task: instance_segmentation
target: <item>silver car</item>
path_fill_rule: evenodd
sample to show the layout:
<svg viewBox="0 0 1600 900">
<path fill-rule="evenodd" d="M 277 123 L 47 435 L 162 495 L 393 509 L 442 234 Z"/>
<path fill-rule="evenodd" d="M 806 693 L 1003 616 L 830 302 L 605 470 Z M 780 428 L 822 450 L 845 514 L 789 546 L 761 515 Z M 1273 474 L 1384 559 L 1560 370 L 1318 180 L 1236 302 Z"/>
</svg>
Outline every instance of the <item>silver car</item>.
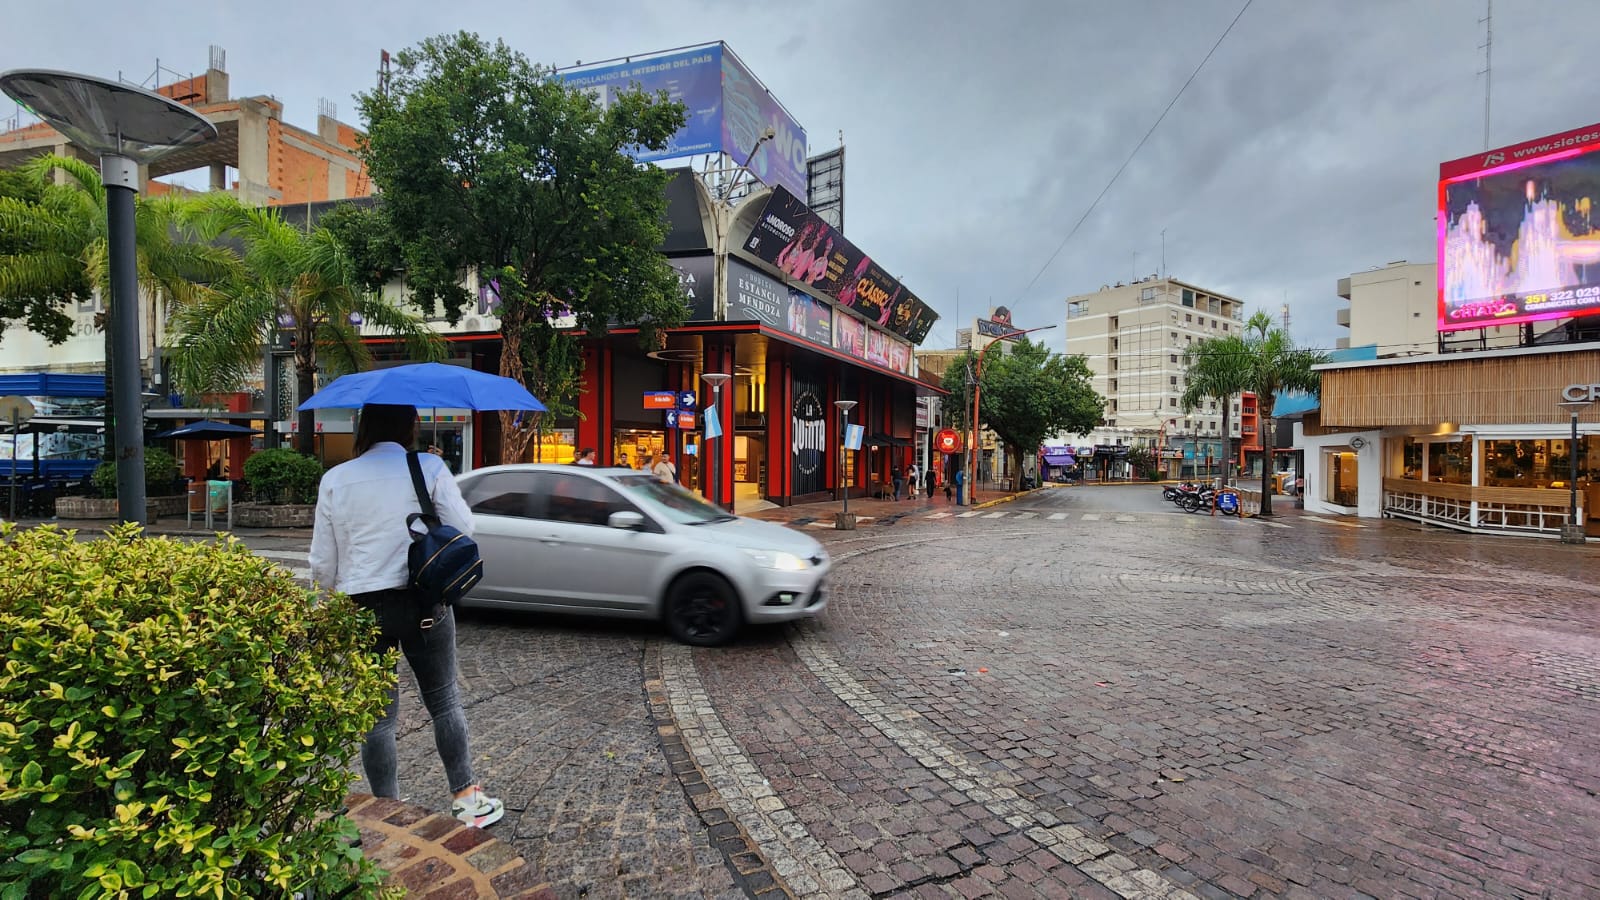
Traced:
<svg viewBox="0 0 1600 900">
<path fill-rule="evenodd" d="M 826 605 L 825 579 L 832 562 L 815 539 L 777 524 L 730 515 L 688 491 L 632 469 L 524 463 L 473 470 L 458 479 L 462 495 L 474 514 L 477 541 L 484 563 L 484 578 L 461 603 L 465 605 L 659 619 L 680 642 L 707 647 L 728 641 L 744 623 L 777 622 L 818 615 Z"/>
</svg>

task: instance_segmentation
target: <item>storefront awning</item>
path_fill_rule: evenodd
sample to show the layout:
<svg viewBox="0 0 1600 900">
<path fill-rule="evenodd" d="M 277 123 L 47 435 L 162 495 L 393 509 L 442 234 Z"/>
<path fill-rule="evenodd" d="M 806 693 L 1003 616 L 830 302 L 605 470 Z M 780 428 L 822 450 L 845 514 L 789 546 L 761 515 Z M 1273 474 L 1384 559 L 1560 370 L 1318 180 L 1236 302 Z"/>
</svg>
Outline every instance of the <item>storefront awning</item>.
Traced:
<svg viewBox="0 0 1600 900">
<path fill-rule="evenodd" d="M 910 440 L 895 437 L 880 433 L 875 433 L 865 438 L 864 444 L 868 446 L 911 447 Z"/>
<path fill-rule="evenodd" d="M 1076 464 L 1076 458 L 1071 454 L 1046 454 L 1043 458 L 1046 466 L 1072 466 Z"/>
</svg>

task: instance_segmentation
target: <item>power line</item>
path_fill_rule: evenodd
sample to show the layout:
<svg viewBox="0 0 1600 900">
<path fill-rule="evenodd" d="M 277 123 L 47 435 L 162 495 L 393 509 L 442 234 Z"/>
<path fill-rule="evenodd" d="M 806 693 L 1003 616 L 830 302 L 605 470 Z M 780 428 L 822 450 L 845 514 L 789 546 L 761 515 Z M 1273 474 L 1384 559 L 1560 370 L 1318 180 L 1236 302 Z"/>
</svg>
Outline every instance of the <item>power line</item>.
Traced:
<svg viewBox="0 0 1600 900">
<path fill-rule="evenodd" d="M 1150 128 L 1077 221 L 1055 250 L 1019 294 L 1014 306 L 1020 306 L 1024 295 L 1032 288 L 1075 234 L 1157 129 L 1229 34 L 1254 0 L 1247 0 L 1243 6 Z"/>
</svg>

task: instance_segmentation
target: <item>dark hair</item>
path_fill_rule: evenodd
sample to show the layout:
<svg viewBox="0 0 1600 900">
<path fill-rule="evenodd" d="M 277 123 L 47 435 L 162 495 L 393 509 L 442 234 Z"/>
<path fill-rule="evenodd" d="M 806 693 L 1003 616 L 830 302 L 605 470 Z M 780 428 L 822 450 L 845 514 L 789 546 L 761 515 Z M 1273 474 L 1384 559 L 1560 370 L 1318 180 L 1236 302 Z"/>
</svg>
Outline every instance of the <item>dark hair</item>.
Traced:
<svg viewBox="0 0 1600 900">
<path fill-rule="evenodd" d="M 366 404 L 360 410 L 354 444 L 354 453 L 359 457 L 377 443 L 386 442 L 396 443 L 409 450 L 417 439 L 417 412 L 415 406 L 390 404 Z"/>
</svg>

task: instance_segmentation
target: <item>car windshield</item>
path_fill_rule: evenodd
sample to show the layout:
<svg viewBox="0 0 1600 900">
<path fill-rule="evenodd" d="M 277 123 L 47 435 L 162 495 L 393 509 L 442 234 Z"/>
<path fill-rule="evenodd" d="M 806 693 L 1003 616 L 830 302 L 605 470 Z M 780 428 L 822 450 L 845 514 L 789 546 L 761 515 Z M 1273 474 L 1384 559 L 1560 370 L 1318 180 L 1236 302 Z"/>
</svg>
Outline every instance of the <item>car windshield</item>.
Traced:
<svg viewBox="0 0 1600 900">
<path fill-rule="evenodd" d="M 665 484 L 651 475 L 619 475 L 612 480 L 633 498 L 646 498 L 663 511 L 667 517 L 680 524 L 695 525 L 711 522 L 732 520 L 736 518 L 676 484 Z"/>
</svg>

